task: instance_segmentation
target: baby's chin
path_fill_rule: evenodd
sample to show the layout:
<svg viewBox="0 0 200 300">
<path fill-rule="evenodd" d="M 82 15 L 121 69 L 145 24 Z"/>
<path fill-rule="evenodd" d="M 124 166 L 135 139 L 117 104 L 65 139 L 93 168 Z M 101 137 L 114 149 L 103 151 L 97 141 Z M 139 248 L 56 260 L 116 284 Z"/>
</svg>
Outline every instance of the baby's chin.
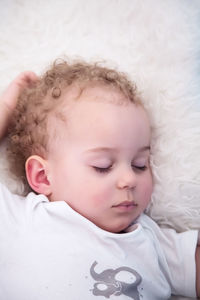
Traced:
<svg viewBox="0 0 200 300">
<path fill-rule="evenodd" d="M 127 228 L 129 227 L 130 223 L 131 222 L 122 222 L 124 223 L 119 224 L 121 223 L 113 224 L 96 224 L 98 227 L 108 232 L 113 233 L 119 234 L 124 233 L 125 233 Z"/>
</svg>

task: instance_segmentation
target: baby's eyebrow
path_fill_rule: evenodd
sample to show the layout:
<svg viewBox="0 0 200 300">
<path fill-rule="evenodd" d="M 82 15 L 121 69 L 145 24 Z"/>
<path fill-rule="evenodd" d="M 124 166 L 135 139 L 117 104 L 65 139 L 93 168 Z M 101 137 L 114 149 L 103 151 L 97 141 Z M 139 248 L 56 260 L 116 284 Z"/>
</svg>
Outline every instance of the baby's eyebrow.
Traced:
<svg viewBox="0 0 200 300">
<path fill-rule="evenodd" d="M 89 149 L 84 152 L 86 154 L 92 153 L 107 152 L 116 152 L 116 149 L 115 148 L 107 147 L 99 147 L 95 148 Z"/>
<path fill-rule="evenodd" d="M 94 153 L 109 152 L 117 152 L 117 149 L 110 147 L 99 147 L 95 148 L 89 149 L 84 152 L 86 154 Z M 141 152 L 150 151 L 150 146 L 148 145 L 149 146 L 144 146 L 138 149 L 138 152 Z"/>
</svg>

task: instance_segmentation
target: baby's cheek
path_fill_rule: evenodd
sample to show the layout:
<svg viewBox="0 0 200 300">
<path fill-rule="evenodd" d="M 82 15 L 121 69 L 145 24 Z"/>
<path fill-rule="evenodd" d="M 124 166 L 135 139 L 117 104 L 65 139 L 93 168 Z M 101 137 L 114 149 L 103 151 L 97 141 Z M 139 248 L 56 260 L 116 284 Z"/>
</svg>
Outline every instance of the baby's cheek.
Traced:
<svg viewBox="0 0 200 300">
<path fill-rule="evenodd" d="M 112 194 L 110 190 L 103 190 L 99 191 L 96 191 L 92 196 L 93 202 L 98 206 L 103 205 L 101 204 L 108 203 L 110 200 L 111 202 L 112 197 L 111 196 Z"/>
</svg>

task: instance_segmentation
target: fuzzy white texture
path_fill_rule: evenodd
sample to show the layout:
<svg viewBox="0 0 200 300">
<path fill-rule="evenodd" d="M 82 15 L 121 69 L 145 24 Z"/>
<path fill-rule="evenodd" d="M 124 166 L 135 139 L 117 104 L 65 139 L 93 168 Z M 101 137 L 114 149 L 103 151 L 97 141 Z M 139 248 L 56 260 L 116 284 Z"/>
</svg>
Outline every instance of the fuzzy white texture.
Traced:
<svg viewBox="0 0 200 300">
<path fill-rule="evenodd" d="M 110 65 L 128 73 L 137 85 L 151 118 L 153 130 L 152 145 L 152 166 L 155 184 L 152 202 L 148 212 L 159 224 L 173 227 L 179 231 L 183 231 L 189 228 L 200 228 L 200 90 L 199 86 L 200 78 L 200 0 L 194 0 L 51 0 L 0 0 L 0 91 L 20 72 L 29 69 L 41 73 L 55 59 L 64 55 L 75 58 L 80 57 L 89 61 L 104 60 L 108 61 Z M 0 179 L 13 191 L 20 193 L 21 187 L 19 183 L 13 180 L 7 168 L 4 145 L 1 145 L 0 156 Z"/>
</svg>

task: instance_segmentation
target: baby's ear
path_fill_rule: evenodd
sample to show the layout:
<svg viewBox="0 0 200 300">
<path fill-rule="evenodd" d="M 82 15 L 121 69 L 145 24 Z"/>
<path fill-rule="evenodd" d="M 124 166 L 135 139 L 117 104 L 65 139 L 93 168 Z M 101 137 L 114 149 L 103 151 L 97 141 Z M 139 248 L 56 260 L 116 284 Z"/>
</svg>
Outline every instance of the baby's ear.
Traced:
<svg viewBox="0 0 200 300">
<path fill-rule="evenodd" d="M 51 194 L 51 187 L 47 174 L 48 171 L 47 166 L 47 161 L 40 157 L 41 156 L 33 155 L 28 158 L 25 165 L 26 173 L 27 180 L 32 190 L 40 194 L 42 194 L 48 196 Z"/>
</svg>

